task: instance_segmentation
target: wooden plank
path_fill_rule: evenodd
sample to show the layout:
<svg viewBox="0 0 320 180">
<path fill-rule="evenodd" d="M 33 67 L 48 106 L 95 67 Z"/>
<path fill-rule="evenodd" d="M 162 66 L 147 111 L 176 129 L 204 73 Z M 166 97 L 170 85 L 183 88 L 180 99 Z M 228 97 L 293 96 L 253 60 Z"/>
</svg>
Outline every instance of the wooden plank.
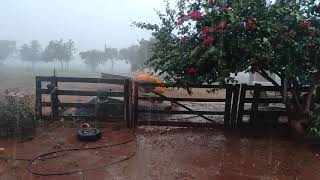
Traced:
<svg viewBox="0 0 320 180">
<path fill-rule="evenodd" d="M 187 122 L 165 121 L 139 121 L 139 126 L 163 126 L 180 127 L 198 128 L 215 128 L 219 126 L 223 126 L 222 124 L 206 123 Z"/>
<path fill-rule="evenodd" d="M 231 125 L 236 125 L 237 116 L 238 108 L 239 96 L 240 86 L 241 85 L 237 84 L 234 86 L 233 93 L 232 107 L 231 114 Z"/>
<path fill-rule="evenodd" d="M 42 84 L 38 77 L 36 77 L 36 99 L 35 114 L 37 120 L 41 118 L 42 116 L 42 108 L 41 104 L 42 100 L 41 88 Z"/>
<path fill-rule="evenodd" d="M 138 97 L 139 97 L 138 88 L 139 85 L 137 83 L 133 82 L 133 99 L 132 110 L 133 116 L 132 114 L 133 120 L 132 119 L 133 123 L 133 127 L 136 128 L 138 125 L 138 102 L 139 104 Z"/>
<path fill-rule="evenodd" d="M 226 94 L 226 98 L 227 100 L 225 104 L 224 120 L 224 124 L 226 125 L 230 125 L 230 115 L 232 96 L 233 89 L 233 85 L 229 84 L 227 85 Z"/>
<path fill-rule="evenodd" d="M 55 91 L 54 92 L 50 94 L 51 98 L 51 110 L 53 118 L 57 118 L 59 115 L 59 104 L 58 93 L 59 92 Z M 58 89 L 58 84 L 57 80 L 55 76 L 52 76 L 51 79 L 51 85 L 53 85 L 53 89 L 54 88 Z"/>
<path fill-rule="evenodd" d="M 62 95 L 75 96 L 97 96 L 98 94 L 98 92 L 96 91 L 88 91 L 72 90 L 65 90 L 59 89 L 58 91 L 58 95 Z M 109 97 L 124 97 L 124 92 L 107 92 Z M 48 89 L 41 89 L 41 93 L 44 94 L 49 94 Z"/>
<path fill-rule="evenodd" d="M 282 90 L 281 87 L 269 86 L 261 86 L 261 91 L 278 91 L 280 92 Z M 302 92 L 307 92 L 309 89 L 310 88 L 305 86 L 297 89 Z M 247 85 L 247 90 L 254 90 L 254 85 Z M 290 91 L 290 88 L 288 88 L 288 91 Z"/>
<path fill-rule="evenodd" d="M 123 85 L 124 84 L 124 80 L 118 79 L 112 79 L 94 78 L 89 78 L 71 77 L 56 77 L 57 82 L 66 82 L 89 83 L 101 83 L 112 84 L 116 84 Z M 39 79 L 41 81 L 51 81 L 52 77 L 48 76 L 40 76 Z"/>
<path fill-rule="evenodd" d="M 131 124 L 130 121 L 130 97 L 129 93 L 131 92 L 130 89 L 130 80 L 126 79 L 128 80 L 125 80 L 124 87 L 124 112 L 125 110 L 124 114 L 127 127 L 127 128 L 131 128 L 130 125 Z"/>
<path fill-rule="evenodd" d="M 259 99 L 259 97 L 255 99 L 253 98 L 245 98 L 244 101 L 246 103 L 283 103 L 283 100 L 280 98 L 266 98 L 260 97 Z"/>
<path fill-rule="evenodd" d="M 256 112 L 258 111 L 258 107 L 259 103 L 256 103 L 256 102 L 260 95 L 261 89 L 261 84 L 255 84 L 254 88 L 253 97 L 254 101 L 252 103 L 251 107 L 250 120 L 250 124 L 253 124 L 253 122 L 256 118 Z"/>
<path fill-rule="evenodd" d="M 273 113 L 274 114 L 279 114 L 281 116 L 287 116 L 288 114 L 286 110 L 262 110 L 260 111 L 256 111 L 256 114 L 261 115 Z M 251 110 L 244 110 L 243 113 L 243 115 L 249 115 L 251 114 Z"/>
<path fill-rule="evenodd" d="M 245 105 L 244 100 L 246 96 L 247 86 L 247 84 L 241 84 L 240 92 L 239 105 L 238 112 L 237 123 L 238 125 L 242 125 L 243 121 L 244 103 Z"/>
<path fill-rule="evenodd" d="M 73 121 L 78 119 L 82 120 L 95 121 L 96 119 L 96 117 L 95 116 L 85 115 L 60 115 L 60 117 L 64 118 L 65 121 Z M 117 123 L 121 122 L 121 120 L 125 117 L 121 116 L 117 116 L 119 117 L 109 117 L 108 116 L 107 121 L 98 121 L 100 122 Z M 43 115 L 43 119 L 50 120 L 52 119 L 52 116 L 50 115 Z"/>
<path fill-rule="evenodd" d="M 176 101 L 180 101 L 197 102 L 226 102 L 226 99 L 212 98 L 204 99 L 206 98 L 175 98 L 171 97 L 165 98 L 161 97 L 149 96 L 141 96 L 137 98 L 140 100 L 147 100 L 152 101 L 150 100 L 157 101 L 171 101 L 169 100 Z"/>
<path fill-rule="evenodd" d="M 58 107 L 69 107 L 82 108 L 95 107 L 95 104 L 83 103 L 60 103 L 60 106 Z M 43 102 L 41 103 L 42 107 L 51 107 L 51 102 Z"/>
<path fill-rule="evenodd" d="M 129 76 L 119 75 L 115 74 L 103 73 L 101 73 L 101 78 L 108 79 L 118 79 L 125 80 L 129 80 L 132 78 Z"/>
<path fill-rule="evenodd" d="M 161 84 L 153 83 L 139 82 L 135 82 L 140 85 L 138 86 L 147 87 L 167 87 L 184 88 L 211 88 L 224 89 L 228 86 L 224 85 L 217 85 L 219 84 L 207 85 L 203 84 L 197 85 L 196 84 L 192 85 L 185 85 L 169 84 Z"/>
<path fill-rule="evenodd" d="M 139 113 L 148 113 L 165 114 L 194 114 L 211 115 L 225 115 L 225 112 L 223 111 L 179 111 L 163 110 L 138 110 Z"/>
</svg>

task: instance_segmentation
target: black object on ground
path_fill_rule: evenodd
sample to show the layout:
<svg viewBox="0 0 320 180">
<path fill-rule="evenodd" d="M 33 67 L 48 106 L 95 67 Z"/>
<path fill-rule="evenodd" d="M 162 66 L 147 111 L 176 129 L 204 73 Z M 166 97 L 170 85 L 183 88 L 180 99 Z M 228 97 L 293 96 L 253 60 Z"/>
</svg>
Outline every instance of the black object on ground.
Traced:
<svg viewBox="0 0 320 180">
<path fill-rule="evenodd" d="M 96 141 L 100 139 L 102 134 L 100 130 L 96 128 L 82 128 L 78 130 L 78 139 L 81 141 Z"/>
</svg>

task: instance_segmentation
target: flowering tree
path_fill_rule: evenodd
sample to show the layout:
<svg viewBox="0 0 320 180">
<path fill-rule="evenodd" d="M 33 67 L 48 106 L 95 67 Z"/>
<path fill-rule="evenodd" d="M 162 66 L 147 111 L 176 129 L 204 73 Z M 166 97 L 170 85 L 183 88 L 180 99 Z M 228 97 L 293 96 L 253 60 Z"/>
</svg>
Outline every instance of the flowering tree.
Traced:
<svg viewBox="0 0 320 180">
<path fill-rule="evenodd" d="M 273 1 L 261 0 L 209 0 L 205 1 L 195 0 L 180 0 L 173 9 L 167 4 L 165 13 L 158 12 L 161 24 L 135 23 L 138 27 L 153 31 L 153 36 L 155 40 L 153 56 L 149 60 L 150 66 L 154 67 L 155 71 L 164 76 L 167 81 L 179 84 L 210 83 L 218 82 L 223 83 L 233 81 L 231 74 L 246 71 L 256 72 L 260 74 L 276 86 L 282 87 L 283 100 L 289 112 L 296 112 L 293 116 L 301 120 L 310 116 L 312 95 L 320 79 L 320 68 L 319 63 L 320 43 L 320 6 L 313 0 L 306 1 L 300 0 L 277 0 Z M 305 85 L 310 86 L 310 90 L 305 96 L 305 101 L 301 100 L 299 89 Z M 282 80 L 278 83 L 268 76 L 267 71 L 274 73 Z M 288 88 L 293 96 L 293 102 L 288 97 Z"/>
</svg>

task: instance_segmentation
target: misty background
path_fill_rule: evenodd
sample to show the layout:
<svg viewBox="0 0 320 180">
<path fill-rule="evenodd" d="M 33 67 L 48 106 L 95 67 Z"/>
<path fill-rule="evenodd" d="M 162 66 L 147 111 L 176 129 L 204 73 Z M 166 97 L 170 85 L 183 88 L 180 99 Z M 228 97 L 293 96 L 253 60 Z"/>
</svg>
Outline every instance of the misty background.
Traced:
<svg viewBox="0 0 320 180">
<path fill-rule="evenodd" d="M 2 70 L 2 76 L 9 76 L 11 69 L 20 72 L 28 71 L 35 75 L 51 75 L 54 69 L 61 73 L 57 75 L 80 76 L 99 76 L 100 72 L 131 75 L 141 67 L 146 59 L 151 56 L 149 50 L 152 43 L 151 32 L 137 28 L 132 25 L 133 21 L 156 23 L 160 21 L 155 10 L 164 11 L 165 7 L 165 1 L 161 0 L 123 0 L 119 1 L 103 0 L 14 0 L 1 0 L 0 13 L 0 41 L 11 41 L 15 43 L 16 52 L 10 55 L 3 60 L 0 59 L 0 74 Z M 71 39 L 74 45 L 74 50 L 72 58 L 67 59 L 67 71 L 72 73 L 66 74 L 59 62 L 53 57 L 49 60 L 40 60 L 33 64 L 27 59 L 21 56 L 22 46 L 28 48 L 32 46 L 32 41 L 37 41 L 41 54 L 53 40 L 56 44 L 59 40 L 63 40 L 62 44 Z M 101 54 L 116 49 L 120 55 L 114 59 L 108 59 L 101 62 L 97 60 L 97 56 L 101 56 Z M 241 73 L 236 78 L 242 82 L 247 82 L 249 74 Z M 175 0 L 169 0 L 172 5 Z M 87 63 L 91 61 L 91 65 Z"/>
<path fill-rule="evenodd" d="M 138 43 L 139 39 L 150 39 L 151 33 L 132 26 L 132 21 L 140 21 L 156 23 L 158 19 L 154 9 L 163 10 L 165 4 L 163 0 L 123 0 L 119 1 L 101 0 L 52 0 L 48 1 L 40 0 L 2 0 L 0 8 L 0 40 L 6 40 L 15 41 L 18 50 L 24 43 L 28 44 L 33 40 L 37 40 L 44 50 L 49 41 L 62 39 L 65 40 L 72 39 L 75 44 L 75 51 L 74 56 L 69 65 L 69 69 L 83 70 L 87 69 L 86 66 L 79 56 L 80 52 L 93 49 L 103 50 L 105 46 L 115 48 L 124 48 Z M 31 68 L 30 63 L 23 61 L 17 56 L 10 56 L 3 62 L 3 66 L 8 67 L 20 67 Z M 114 72 L 123 73 L 127 73 L 130 68 L 130 64 L 120 61 L 115 61 Z M 60 65 L 56 62 L 37 62 L 35 69 L 43 68 L 48 69 L 59 69 Z M 108 61 L 98 67 L 97 71 L 110 71 L 111 62 Z"/>
</svg>

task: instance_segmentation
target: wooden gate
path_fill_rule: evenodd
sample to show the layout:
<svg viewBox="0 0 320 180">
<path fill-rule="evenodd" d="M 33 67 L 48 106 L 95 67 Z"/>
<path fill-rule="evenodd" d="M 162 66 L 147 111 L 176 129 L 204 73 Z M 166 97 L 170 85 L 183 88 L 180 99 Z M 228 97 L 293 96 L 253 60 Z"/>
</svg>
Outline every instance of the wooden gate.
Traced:
<svg viewBox="0 0 320 180">
<path fill-rule="evenodd" d="M 252 85 L 242 84 L 240 89 L 239 104 L 237 119 L 237 124 L 242 125 L 248 124 L 251 125 L 255 123 L 258 123 L 259 119 L 264 118 L 270 122 L 267 123 L 274 124 L 279 124 L 279 117 L 287 117 L 287 111 L 284 105 L 280 91 L 281 91 L 281 87 L 269 86 L 263 86 L 259 84 Z M 304 87 L 298 90 L 301 92 L 306 92 L 310 89 L 308 87 Z M 248 120 L 244 122 L 244 116 L 249 116 Z M 262 91 L 265 95 L 262 97 Z M 288 88 L 289 93 L 291 88 Z M 269 96 L 264 96 L 267 94 Z"/>
<path fill-rule="evenodd" d="M 189 88 L 199 88 L 216 89 L 225 90 L 225 97 L 221 98 L 204 98 L 182 97 L 168 97 L 162 94 L 152 91 L 155 96 L 144 96 L 139 93 L 138 89 L 141 87 L 147 89 L 153 87 L 180 88 L 184 88 L 181 86 L 172 85 L 168 84 L 164 84 L 140 83 L 136 82 L 133 86 L 133 90 L 132 113 L 132 127 L 135 127 L 141 125 L 173 126 L 180 127 L 214 127 L 218 125 L 215 121 L 207 117 L 206 115 L 222 115 L 224 118 L 224 125 L 236 125 L 236 116 L 238 104 L 239 85 L 196 85 L 186 86 Z M 202 123 L 182 121 L 176 121 L 160 120 L 162 121 L 153 120 L 147 121 L 143 120 L 139 120 L 139 114 L 143 113 L 162 114 L 191 114 L 196 115 L 206 120 L 206 123 Z M 171 110 L 157 110 L 139 109 L 139 103 L 141 100 L 148 101 L 168 101 L 176 104 L 186 110 L 183 111 Z M 221 111 L 214 110 L 206 111 L 202 111 L 194 110 L 182 104 L 181 102 L 220 102 L 224 103 L 224 109 Z"/>
</svg>

